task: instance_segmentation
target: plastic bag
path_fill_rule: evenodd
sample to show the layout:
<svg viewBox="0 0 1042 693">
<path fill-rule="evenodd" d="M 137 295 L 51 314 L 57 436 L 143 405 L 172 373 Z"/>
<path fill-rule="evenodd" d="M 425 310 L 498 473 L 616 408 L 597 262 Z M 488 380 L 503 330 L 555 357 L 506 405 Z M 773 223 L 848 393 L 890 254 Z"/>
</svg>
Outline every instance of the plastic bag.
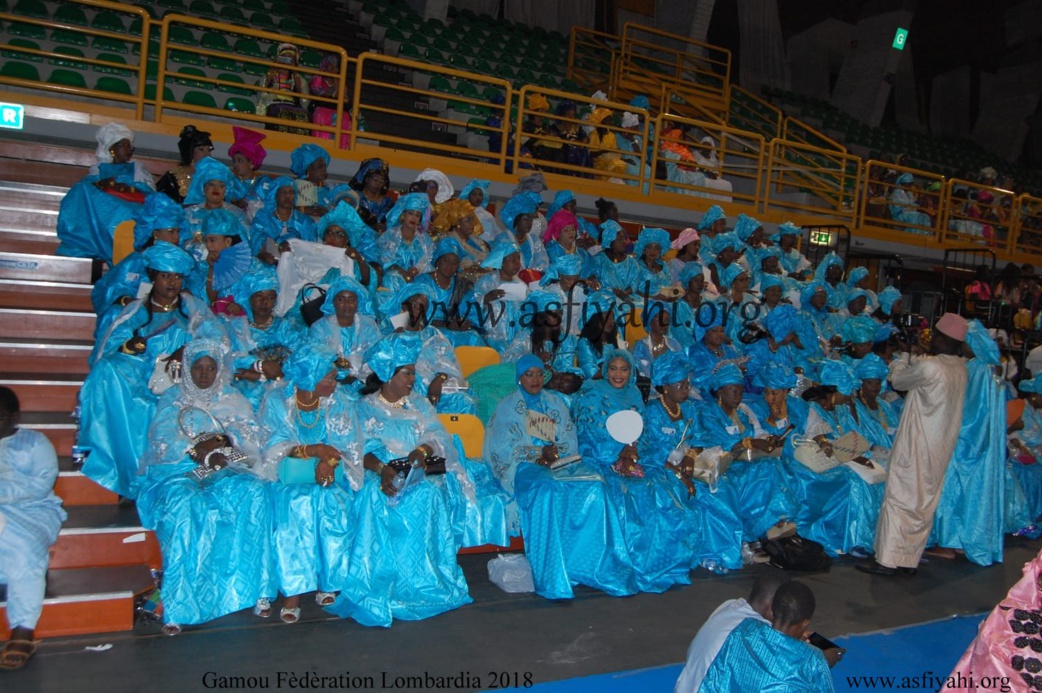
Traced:
<svg viewBox="0 0 1042 693">
<path fill-rule="evenodd" d="M 530 593 L 535 591 L 531 565 L 528 560 L 523 554 L 516 554 L 500 555 L 488 562 L 488 572 L 490 581 L 504 591 L 510 593 Z"/>
</svg>

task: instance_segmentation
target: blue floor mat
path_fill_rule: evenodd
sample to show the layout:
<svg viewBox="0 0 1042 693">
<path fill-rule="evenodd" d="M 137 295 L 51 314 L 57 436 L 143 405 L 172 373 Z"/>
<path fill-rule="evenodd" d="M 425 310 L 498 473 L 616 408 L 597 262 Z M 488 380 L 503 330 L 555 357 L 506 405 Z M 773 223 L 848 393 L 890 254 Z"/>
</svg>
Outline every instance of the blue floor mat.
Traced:
<svg viewBox="0 0 1042 693">
<path fill-rule="evenodd" d="M 890 688 L 936 691 L 943 688 L 944 680 L 975 636 L 979 625 L 987 614 L 956 617 L 866 634 L 845 636 L 833 639 L 837 644 L 848 649 L 844 659 L 832 672 L 836 693 L 848 691 L 887 687 L 886 680 L 879 677 L 894 677 Z M 646 691 L 671 691 L 683 664 L 673 664 L 653 668 L 624 671 L 539 684 L 526 690 L 547 693 L 630 693 L 635 690 Z M 876 677 L 870 681 L 860 677 Z"/>
</svg>

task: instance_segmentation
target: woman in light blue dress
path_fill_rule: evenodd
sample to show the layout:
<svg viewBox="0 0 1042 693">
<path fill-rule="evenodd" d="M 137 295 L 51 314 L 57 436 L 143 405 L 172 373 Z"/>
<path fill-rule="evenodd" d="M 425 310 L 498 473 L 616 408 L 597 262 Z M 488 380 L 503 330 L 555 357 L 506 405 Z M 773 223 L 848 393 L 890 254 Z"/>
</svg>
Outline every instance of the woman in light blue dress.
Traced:
<svg viewBox="0 0 1042 693">
<path fill-rule="evenodd" d="M 517 275 L 521 268 L 521 256 L 518 247 L 507 239 L 500 239 L 493 246 L 482 267 L 493 270 L 479 279 L 474 285 L 471 302 L 480 318 L 474 322 L 481 325 L 486 344 L 500 352 L 502 362 L 512 362 L 530 350 L 531 320 L 530 310 L 527 321 L 521 320 L 525 302 L 515 297 L 506 297 L 504 286 L 526 294 L 527 289 L 524 283 Z"/>
<path fill-rule="evenodd" d="M 642 321 L 649 334 L 632 346 L 633 358 L 638 376 L 646 378 L 652 378 L 653 363 L 659 358 L 670 353 L 685 353 L 683 346 L 669 334 L 670 328 L 674 321 L 673 304 L 660 301 L 652 301 L 642 314 Z"/>
<path fill-rule="evenodd" d="M 508 236 L 520 249 L 523 267 L 541 271 L 549 266 L 549 257 L 540 235 L 532 229 L 537 218 L 537 211 L 542 202 L 540 195 L 533 191 L 526 191 L 516 195 L 506 202 L 500 212 L 500 216 L 508 232 Z M 541 226 L 546 222 L 540 219 Z M 502 242 L 502 236 L 497 242 Z"/>
<path fill-rule="evenodd" d="M 476 481 L 468 470 L 472 464 L 460 458 L 459 450 L 428 402 L 414 391 L 415 365 L 423 343 L 413 335 L 393 334 L 371 347 L 364 358 L 372 370 L 365 397 L 356 404 L 365 456 L 352 464 L 352 484 L 358 484 L 350 519 L 354 534 L 346 577 L 339 583 L 340 596 L 328 611 L 342 617 L 350 617 L 364 625 L 389 627 L 394 619 L 421 620 L 470 603 L 467 583 L 455 557 L 460 547 L 474 543 L 507 544 L 506 497 L 491 490 L 490 476 Z M 445 474 L 424 474 L 437 457 L 445 458 Z M 399 460 L 409 465 L 409 473 L 401 477 L 389 463 Z"/>
<path fill-rule="evenodd" d="M 91 369 L 80 392 L 80 444 L 91 450 L 83 467 L 83 473 L 102 486 L 127 498 L 136 498 L 138 463 L 146 451 L 148 429 L 152 422 L 161 378 L 151 383 L 156 376 L 173 370 L 180 361 L 179 349 L 192 338 L 203 335 L 223 337 L 224 330 L 207 305 L 181 290 L 183 277 L 195 267 L 192 258 L 178 247 L 167 243 L 157 243 L 143 253 L 148 276 L 154 285 L 146 296 L 129 304 L 111 324 L 102 340 L 97 343 L 91 358 Z"/>
<path fill-rule="evenodd" d="M 382 338 L 383 333 L 376 321 L 376 314 L 369 292 L 357 282 L 348 277 L 340 277 L 329 287 L 322 308 L 324 316 L 311 325 L 308 335 L 309 341 L 331 348 L 336 355 L 337 379 L 341 386 L 339 390 L 344 397 L 357 400 L 365 378 L 363 355 L 367 349 Z"/>
<path fill-rule="evenodd" d="M 915 194 L 910 187 L 914 182 L 913 174 L 906 172 L 897 177 L 895 185 L 889 196 L 887 208 L 892 219 L 898 222 L 910 225 L 903 230 L 922 235 L 933 235 L 932 228 L 932 222 L 928 214 L 919 210 L 920 206 Z"/>
<path fill-rule="evenodd" d="M 204 243 L 205 221 L 214 210 L 223 210 L 236 220 L 236 230 L 231 235 L 239 236 L 249 246 L 250 230 L 246 223 L 245 216 L 241 209 L 227 201 L 227 193 L 235 184 L 236 178 L 230 169 L 223 163 L 207 155 L 197 163 L 186 195 L 184 199 L 185 213 L 180 236 L 180 245 L 198 261 L 206 260 L 208 250 Z"/>
<path fill-rule="evenodd" d="M 559 258 L 567 256 L 575 256 L 579 261 L 579 276 L 585 279 L 591 275 L 591 265 L 592 259 L 588 251 L 578 245 L 577 240 L 579 236 L 580 225 L 579 220 L 571 211 L 565 209 L 557 212 L 548 222 L 547 235 L 551 240 L 546 243 L 546 250 L 551 267 Z"/>
<path fill-rule="evenodd" d="M 691 365 L 682 353 L 667 353 L 653 363 L 651 381 L 661 397 L 646 406 L 644 431 L 636 446 L 647 476 L 656 475 L 660 485 L 671 488 L 674 501 L 687 509 L 685 533 L 691 549 L 690 567 L 719 566 L 727 570 L 742 568 L 742 523 L 731 503 L 732 494 L 693 478 L 696 458 L 701 449 L 696 446 L 701 404 L 689 399 Z"/>
<path fill-rule="evenodd" d="M 663 467 L 645 468 L 634 445 L 618 442 L 608 433 L 607 420 L 611 415 L 623 411 L 644 412 L 644 403 L 635 384 L 636 372 L 629 352 L 618 350 L 607 355 L 602 379 L 589 381 L 572 400 L 572 417 L 576 426 L 580 453 L 585 461 L 603 476 L 607 491 L 607 499 L 623 530 L 622 538 L 639 591 L 661 592 L 676 584 L 690 584 L 689 569 L 693 551 L 687 531 L 685 506 L 677 502 L 672 477 Z"/>
<path fill-rule="evenodd" d="M 268 264 L 275 264 L 277 256 L 272 250 L 281 251 L 285 242 L 292 238 L 315 242 L 319 239 L 314 220 L 295 209 L 296 190 L 293 180 L 286 176 L 280 176 L 268 184 L 263 199 L 264 205 L 254 216 L 250 233 L 250 244 L 252 253 Z"/>
<path fill-rule="evenodd" d="M 663 254 L 670 248 L 670 236 L 664 229 L 658 228 L 646 227 L 640 233 L 634 247 L 633 257 L 636 261 L 636 269 L 634 273 L 632 286 L 639 296 L 653 298 L 658 297 L 662 290 L 673 284 L 669 269 L 662 259 Z"/>
<path fill-rule="evenodd" d="M 682 349 L 689 350 L 695 343 L 695 316 L 703 304 L 703 292 L 705 288 L 705 279 L 703 267 L 698 261 L 691 261 L 683 264 L 677 279 L 686 293 L 675 302 L 674 317 L 669 332 L 670 336 L 678 342 Z"/>
<path fill-rule="evenodd" d="M 184 376 L 180 384 L 167 390 L 159 400 L 157 415 L 149 434 L 149 449 L 142 463 L 144 474 L 137 503 L 143 526 L 156 531 L 163 558 L 164 633 L 177 633 L 182 625 L 200 624 L 251 606 L 263 617 L 270 616 L 270 602 L 277 590 L 271 538 L 273 526 L 267 480 L 274 477 L 274 470 L 264 466 L 260 455 L 262 436 L 252 405 L 229 384 L 227 349 L 222 343 L 200 338 L 186 346 L 182 360 Z"/>
<path fill-rule="evenodd" d="M 1026 401 L 1022 417 L 1022 425 L 1009 433 L 1012 474 L 1023 490 L 1027 505 L 1028 516 L 1033 521 L 1037 521 L 1042 515 L 1042 465 L 1038 461 L 1042 456 L 1042 396 L 1042 373 L 1032 379 L 1020 381 L 1018 388 L 1025 397 Z"/>
<path fill-rule="evenodd" d="M 426 231 L 430 217 L 430 204 L 428 196 L 422 193 L 409 193 L 401 197 L 387 216 L 387 229 L 379 238 L 380 263 L 384 271 L 383 286 L 394 293 L 405 284 L 412 282 L 418 275 L 430 271 L 433 245 Z"/>
<path fill-rule="evenodd" d="M 785 273 L 790 276 L 794 276 L 798 278 L 813 269 L 811 264 L 799 250 L 797 244 L 803 233 L 802 228 L 790 222 L 785 222 L 778 226 L 778 231 L 770 237 L 771 241 L 777 243 L 781 251 L 780 263 Z"/>
<path fill-rule="evenodd" d="M 438 328 L 454 346 L 487 346 L 475 327 L 478 322 L 477 312 L 470 300 L 473 282 L 459 274 L 460 259 L 465 253 L 455 239 L 446 237 L 439 240 L 432 253 L 433 271 L 417 276 L 413 284 L 427 288 L 431 301 L 429 318 L 430 324 Z"/>
<path fill-rule="evenodd" d="M 266 437 L 262 457 L 264 467 L 276 470 L 278 480 L 269 485 L 274 516 L 274 541 L 278 586 L 285 598 L 280 614 L 282 622 L 295 623 L 300 617 L 299 599 L 302 594 L 315 591 L 315 600 L 321 607 L 333 603 L 336 591 L 347 575 L 355 527 L 350 516 L 362 475 L 357 473 L 362 455 L 360 428 L 354 405 L 348 398 L 336 396 L 336 352 L 320 344 L 308 343 L 297 349 L 284 366 L 286 383 L 270 392 L 262 403 L 260 421 Z"/>
<path fill-rule="evenodd" d="M 724 312 L 717 303 L 703 303 L 695 314 L 694 331 L 695 343 L 686 351 L 693 370 L 692 384 L 697 388 L 700 398 L 706 400 L 711 399 L 712 379 L 715 372 L 724 365 L 729 364 L 744 366 L 745 361 L 738 350 L 730 344 L 725 328 L 724 319 Z"/>
<path fill-rule="evenodd" d="M 636 302 L 640 300 L 640 287 L 636 284 L 640 272 L 636 259 L 626 251 L 629 240 L 627 233 L 617 222 L 610 219 L 601 224 L 601 244 L 604 250 L 593 257 L 592 264 L 592 273 L 599 281 L 603 290 L 614 294 L 621 299 Z"/>
<path fill-rule="evenodd" d="M 549 467 L 553 462 L 578 454 L 578 441 L 575 427 L 565 401 L 557 394 L 544 389 L 545 369 L 539 359 L 529 353 L 516 363 L 517 391 L 502 400 L 489 422 L 485 441 L 485 457 L 499 483 L 516 501 L 527 557 L 532 567 L 536 593 L 548 599 L 572 599 L 574 585 L 581 584 L 618 596 L 634 595 L 639 589 L 626 546 L 623 528 L 609 500 L 603 474 L 585 460 L 552 472 Z"/>
</svg>

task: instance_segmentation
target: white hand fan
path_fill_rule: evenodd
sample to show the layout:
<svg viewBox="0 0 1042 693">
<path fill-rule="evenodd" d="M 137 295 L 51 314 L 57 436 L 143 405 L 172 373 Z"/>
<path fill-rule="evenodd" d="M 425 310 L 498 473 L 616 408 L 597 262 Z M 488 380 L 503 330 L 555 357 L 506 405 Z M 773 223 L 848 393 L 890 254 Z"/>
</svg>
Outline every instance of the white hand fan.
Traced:
<svg viewBox="0 0 1042 693">
<path fill-rule="evenodd" d="M 628 410 L 616 412 L 607 418 L 606 425 L 607 430 L 614 440 L 625 445 L 631 445 L 638 440 L 643 431 L 644 423 L 642 416 L 638 412 Z"/>
</svg>

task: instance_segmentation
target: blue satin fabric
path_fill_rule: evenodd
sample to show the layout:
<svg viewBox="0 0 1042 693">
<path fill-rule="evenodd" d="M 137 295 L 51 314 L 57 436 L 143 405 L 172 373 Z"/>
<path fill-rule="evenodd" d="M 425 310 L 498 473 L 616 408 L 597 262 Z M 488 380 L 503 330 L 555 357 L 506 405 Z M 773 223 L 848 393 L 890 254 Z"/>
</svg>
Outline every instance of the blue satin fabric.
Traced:
<svg viewBox="0 0 1042 693">
<path fill-rule="evenodd" d="M 637 260 L 631 256 L 627 256 L 622 262 L 616 263 L 608 257 L 606 253 L 602 252 L 593 256 L 591 262 L 592 274 L 598 278 L 604 291 L 611 293 L 618 289 L 624 291 L 632 289 L 636 295 L 634 299 L 642 293 L 644 287 L 636 285 L 639 272 Z"/>
<path fill-rule="evenodd" d="M 133 219 L 135 213 L 142 205 L 127 201 L 102 191 L 93 184 L 101 178 L 96 175 L 89 175 L 70 188 L 60 204 L 57 226 L 57 232 L 60 242 L 55 254 L 66 256 L 98 259 L 111 263 L 115 228 L 121 223 Z"/>
<path fill-rule="evenodd" d="M 709 668 L 698 690 L 702 693 L 748 693 L 754 691 L 765 693 L 831 693 L 834 689 L 832 676 L 822 651 L 805 642 L 777 631 L 769 624 L 753 619 L 745 619 L 729 634 Z"/>
<path fill-rule="evenodd" d="M 266 242 L 270 239 L 277 245 L 290 239 L 299 239 L 312 242 L 321 242 L 322 239 L 318 238 L 315 222 L 308 216 L 294 209 L 285 225 L 275 214 L 275 210 L 262 208 L 255 215 L 250 230 L 250 242 L 251 252 L 255 255 L 265 249 Z"/>
<path fill-rule="evenodd" d="M 685 538 L 690 545 L 691 555 L 689 563 L 692 568 L 697 567 L 705 561 L 713 561 L 729 569 L 741 569 L 742 522 L 733 504 L 734 496 L 726 491 L 711 493 L 705 482 L 695 481 L 696 494 L 691 498 L 684 484 L 665 468 L 665 462 L 670 452 L 681 445 L 694 446 L 697 438 L 697 421 L 700 417 L 698 404 L 690 400 L 681 404 L 682 419 L 674 422 L 660 403 L 649 404 L 645 412 L 645 429 L 637 445 L 641 461 L 647 473 L 654 472 L 658 483 L 669 488 L 674 501 L 684 508 Z M 672 508 L 667 508 L 666 516 L 672 515 Z"/>
<path fill-rule="evenodd" d="M 268 328 L 263 330 L 254 327 L 246 317 L 229 318 L 227 328 L 231 340 L 232 364 L 233 370 L 250 369 L 258 359 L 256 350 L 278 346 L 283 346 L 293 350 L 306 337 L 291 320 L 276 317 Z M 255 411 L 259 412 L 264 395 L 275 387 L 275 382 L 241 380 L 232 378 L 233 385 L 249 400 Z"/>
<path fill-rule="evenodd" d="M 447 289 L 442 289 L 429 272 L 419 276 L 414 280 L 414 284 L 425 287 L 430 293 L 431 299 L 430 320 L 447 321 L 452 315 L 453 311 L 458 309 L 461 318 L 470 320 L 476 325 L 478 321 L 477 316 L 473 314 L 465 315 L 469 306 L 469 295 L 465 295 L 458 307 L 451 304 L 459 278 L 454 276 Z M 487 346 L 479 333 L 474 330 L 453 330 L 440 328 L 443 335 L 452 343 L 453 347 L 466 346 Z"/>
<path fill-rule="evenodd" d="M 1022 489 L 1027 503 L 1027 513 L 1032 521 L 1037 520 L 1042 514 L 1042 464 L 1038 463 L 1025 465 L 1013 459 L 1010 465 L 1012 474 Z M 1020 431 L 1013 433 L 1011 437 L 1018 439 L 1033 451 L 1037 457 L 1042 450 L 1042 414 L 1028 403 L 1025 407 L 1023 415 L 1024 428 Z"/>
<path fill-rule="evenodd" d="M 960 434 L 945 476 L 943 489 L 934 519 L 932 542 L 939 546 L 964 550 L 968 560 L 981 565 L 1002 562 L 1006 485 L 1006 401 L 1004 384 L 988 363 L 976 358 L 966 363 L 968 376 Z"/>
<path fill-rule="evenodd" d="M 184 625 L 203 623 L 254 605 L 259 598 L 273 598 L 277 591 L 272 540 L 273 525 L 268 483 L 248 473 L 219 472 L 202 486 L 184 475 L 197 465 L 187 456 L 183 462 L 150 466 L 143 478 L 137 504 L 143 526 L 155 530 L 162 552 L 164 574 L 162 588 L 165 621 Z"/>
</svg>

